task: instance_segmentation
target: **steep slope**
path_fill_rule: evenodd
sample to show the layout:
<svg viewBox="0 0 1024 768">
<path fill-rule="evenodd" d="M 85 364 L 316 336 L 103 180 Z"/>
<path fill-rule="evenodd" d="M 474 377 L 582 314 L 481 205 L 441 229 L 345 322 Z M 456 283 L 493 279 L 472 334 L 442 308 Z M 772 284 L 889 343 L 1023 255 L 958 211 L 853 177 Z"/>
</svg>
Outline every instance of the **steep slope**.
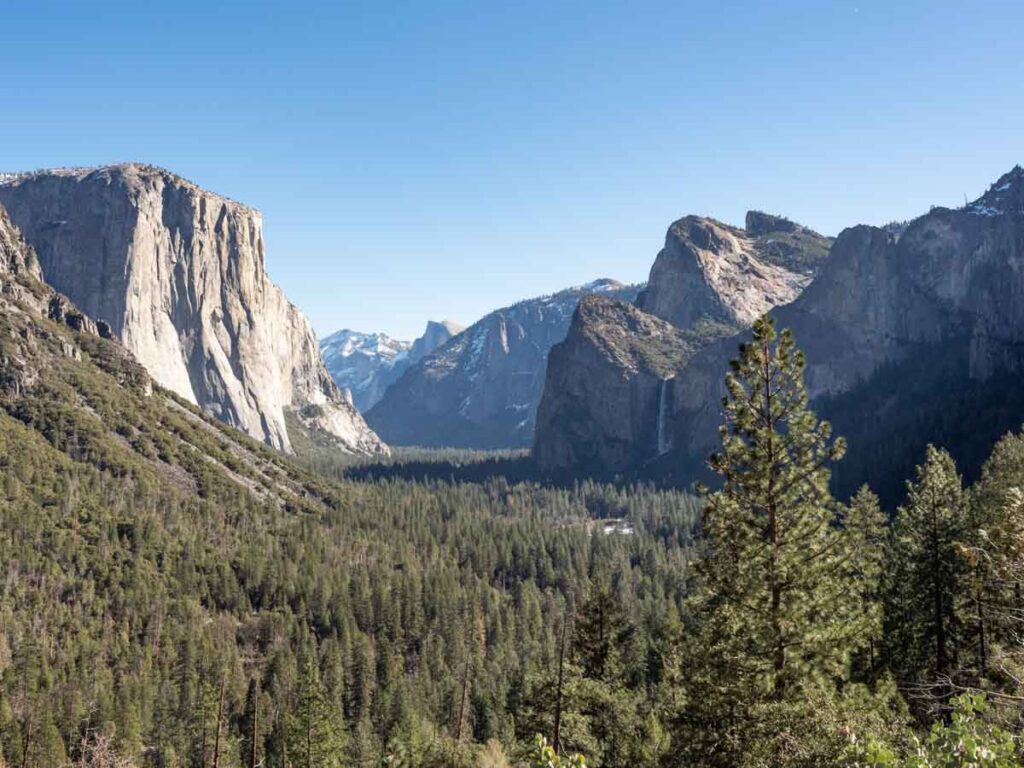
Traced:
<svg viewBox="0 0 1024 768">
<path fill-rule="evenodd" d="M 552 349 L 534 438 L 534 455 L 541 470 L 555 475 L 576 472 L 611 474 L 635 471 L 661 463 L 672 444 L 670 417 L 675 377 L 692 355 L 715 340 L 730 337 L 771 308 L 792 301 L 809 282 L 827 255 L 830 239 L 783 218 L 753 211 L 746 215 L 746 229 L 739 229 L 706 217 L 686 216 L 671 224 L 652 268 L 646 289 L 639 294 L 635 308 L 592 303 L 577 313 L 565 342 Z M 637 348 L 661 350 L 658 366 L 637 363 Z M 673 339 L 670 353 L 664 353 L 666 339 Z"/>
<path fill-rule="evenodd" d="M 637 302 L 640 308 L 681 328 L 691 327 L 701 319 L 747 326 L 771 308 L 791 302 L 809 282 L 828 250 L 828 239 L 787 220 L 751 211 L 746 220 L 752 230 L 742 230 L 705 217 L 687 216 L 673 223 L 667 233 L 664 246 L 652 267 L 647 287 Z"/>
<path fill-rule="evenodd" d="M 593 293 L 632 300 L 639 289 L 609 280 L 600 280 L 582 287 L 569 289 L 550 296 L 524 301 L 489 314 L 411 368 L 389 388 L 383 399 L 367 414 L 367 420 L 384 439 L 395 444 L 479 448 L 503 448 L 528 446 L 531 442 L 536 412 L 544 384 L 548 351 L 565 337 L 580 298 Z"/>
<path fill-rule="evenodd" d="M 413 342 L 397 340 L 382 333 L 369 334 L 345 329 L 335 332 L 320 341 L 321 352 L 328 370 L 337 385 L 351 393 L 354 405 L 362 412 L 366 412 L 382 398 L 386 390 L 412 365 L 462 331 L 462 327 L 451 321 L 429 321 L 423 334 Z"/>
<path fill-rule="evenodd" d="M 547 489 L 534 484 L 334 481 L 306 472 L 287 457 L 235 430 L 159 386 L 120 343 L 93 334 L 97 326 L 44 283 L 34 253 L 0 211 L 0 764 L 38 768 L 216 765 L 276 764 L 295 734 L 289 715 L 310 689 L 315 660 L 326 660 L 319 696 L 338 733 L 361 735 L 329 741 L 319 729 L 317 748 L 343 765 L 378 765 L 393 743 L 393 728 L 374 717 L 373 701 L 398 701 L 432 732 L 446 733 L 466 663 L 444 649 L 463 636 L 461 616 L 476 615 L 488 665 L 474 672 L 474 687 L 495 691 L 541 667 L 570 588 L 590 588 L 577 565 L 592 556 L 628 564 L 626 576 L 644 597 L 626 606 L 637 615 L 660 614 L 680 599 L 679 567 L 686 557 L 697 506 L 681 493 L 626 495 L 612 488 Z M 433 765 L 494 765 L 477 747 L 464 743 L 429 758 Z M 527 711 L 516 697 L 487 697 L 480 719 L 509 723 Z M 510 732 L 503 752 L 518 747 Z"/>
<path fill-rule="evenodd" d="M 798 345 L 806 351 L 808 391 L 816 406 L 850 442 L 849 457 L 837 467 L 837 484 L 846 493 L 870 476 L 882 495 L 893 501 L 901 494 L 901 478 L 908 477 L 929 441 L 948 446 L 969 478 L 975 474 L 995 439 L 1024 420 L 1024 393 L 1017 382 L 1024 367 L 1024 171 L 1018 166 L 998 180 L 985 195 L 961 209 L 936 208 L 908 224 L 899 236 L 885 229 L 860 225 L 841 232 L 821 273 L 799 299 L 772 312 L 778 326 L 793 329 Z M 717 408 L 728 360 L 734 353 L 739 337 L 706 349 L 694 357 L 675 379 L 673 426 L 678 453 L 673 459 L 682 474 L 694 474 L 716 442 Z"/>
<path fill-rule="evenodd" d="M 35 253 L 0 206 L 0 433 L 53 456 L 53 467 L 72 461 L 94 465 L 131 485 L 142 483 L 184 500 L 197 494 L 209 496 L 246 494 L 276 509 L 312 509 L 313 480 L 246 436 L 215 421 L 158 384 L 122 344 L 101 335 L 105 330 L 45 283 Z"/>
<path fill-rule="evenodd" d="M 373 453 L 387 450 L 350 403 L 344 400 L 324 366 L 310 325 L 265 273 L 261 214 L 256 210 L 208 192 L 164 170 L 134 163 L 93 169 L 66 169 L 0 177 L 0 200 L 38 254 L 47 281 L 81 307 L 86 315 L 103 320 L 158 382 L 222 420 L 284 451 L 291 450 L 285 412 L 293 412 L 303 427 L 331 438 L 340 449 L 357 453 Z"/>
<path fill-rule="evenodd" d="M 544 393 L 538 410 L 536 433 L 544 438 L 537 440 L 533 455 L 540 466 L 551 468 L 640 466 L 665 454 L 671 446 L 667 420 L 671 413 L 671 379 L 693 352 L 705 342 L 702 333 L 684 331 L 625 302 L 591 294 L 580 301 L 565 341 L 555 345 L 549 355 Z M 701 330 L 705 335 L 732 334 L 733 327 L 707 325 Z"/>
<path fill-rule="evenodd" d="M 410 350 L 409 359 L 413 365 L 445 344 L 452 338 L 465 330 L 464 326 L 449 320 L 442 321 L 428 321 L 424 333 L 413 342 Z"/>
</svg>

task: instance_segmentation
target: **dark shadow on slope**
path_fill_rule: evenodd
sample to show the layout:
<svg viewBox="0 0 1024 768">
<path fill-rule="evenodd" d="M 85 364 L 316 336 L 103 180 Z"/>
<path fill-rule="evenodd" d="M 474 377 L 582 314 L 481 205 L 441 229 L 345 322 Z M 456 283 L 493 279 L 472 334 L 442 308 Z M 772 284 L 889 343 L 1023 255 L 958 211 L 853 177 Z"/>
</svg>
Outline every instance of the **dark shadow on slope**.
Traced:
<svg viewBox="0 0 1024 768">
<path fill-rule="evenodd" d="M 300 456 L 301 462 L 318 473 L 340 479 L 370 481 L 389 479 L 426 482 L 430 481 L 480 483 L 502 477 L 510 483 L 536 481 L 540 479 L 529 451 L 517 450 L 480 451 L 476 450 L 394 447 L 392 455 L 388 458 L 358 459 L 336 455 L 330 456 L 322 452 L 314 456 Z"/>
<path fill-rule="evenodd" d="M 963 340 L 915 351 L 910 360 L 885 366 L 854 390 L 833 398 L 820 398 L 811 405 L 824 418 L 832 421 L 834 434 L 845 436 L 849 445 L 848 455 L 833 468 L 833 488 L 839 498 L 848 498 L 865 482 L 876 492 L 886 507 L 892 509 L 904 500 L 907 480 L 912 479 L 929 443 L 948 449 L 967 483 L 974 481 L 997 440 L 1009 431 L 1019 430 L 1024 419 L 1024 390 L 1019 376 L 1003 369 L 984 380 L 972 379 L 967 376 L 968 342 Z"/>
</svg>

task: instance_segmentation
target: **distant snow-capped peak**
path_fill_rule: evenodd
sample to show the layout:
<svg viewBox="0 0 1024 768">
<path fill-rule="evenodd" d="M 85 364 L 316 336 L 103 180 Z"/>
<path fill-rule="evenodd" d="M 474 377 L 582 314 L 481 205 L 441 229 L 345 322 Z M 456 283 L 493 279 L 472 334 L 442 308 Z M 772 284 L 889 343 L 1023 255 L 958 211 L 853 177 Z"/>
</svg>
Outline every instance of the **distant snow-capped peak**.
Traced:
<svg viewBox="0 0 1024 768">
<path fill-rule="evenodd" d="M 373 357 L 378 357 L 385 361 L 393 363 L 405 355 L 412 346 L 412 342 L 403 341 L 394 339 L 383 333 L 365 333 L 347 329 L 343 329 L 328 336 L 321 341 L 321 350 L 325 356 L 347 358 L 353 355 L 363 355 Z"/>
</svg>

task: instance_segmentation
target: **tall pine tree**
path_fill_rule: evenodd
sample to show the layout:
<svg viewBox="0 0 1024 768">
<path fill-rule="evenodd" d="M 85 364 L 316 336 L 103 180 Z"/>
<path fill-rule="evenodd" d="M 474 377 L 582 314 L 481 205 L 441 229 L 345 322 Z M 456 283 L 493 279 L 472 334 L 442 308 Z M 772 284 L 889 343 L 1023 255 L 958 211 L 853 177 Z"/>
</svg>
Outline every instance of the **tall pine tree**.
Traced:
<svg viewBox="0 0 1024 768">
<path fill-rule="evenodd" d="M 952 693 L 949 683 L 959 666 L 963 629 L 958 609 L 959 597 L 966 586 L 967 564 L 962 549 L 969 536 L 966 497 L 952 457 L 946 451 L 928 445 L 924 463 L 917 468 L 917 480 L 909 483 L 906 502 L 897 511 L 894 523 L 893 563 L 890 569 L 891 584 L 887 606 L 888 642 L 895 670 L 903 685 L 923 686 L 917 693 L 930 691 L 942 701 Z"/>
<path fill-rule="evenodd" d="M 865 581 L 877 577 L 872 543 L 881 540 L 881 516 L 872 513 L 863 499 L 852 516 L 829 494 L 830 464 L 842 457 L 845 443 L 809 410 L 803 380 L 804 360 L 788 330 L 777 336 L 771 320 L 765 316 L 755 323 L 752 342 L 744 345 L 727 378 L 721 450 L 711 458 L 711 467 L 722 477 L 722 489 L 707 495 L 703 518 L 704 554 L 695 567 L 694 593 L 688 604 L 691 631 L 680 672 L 686 692 L 676 735 L 680 765 L 692 758 L 701 764 L 737 766 L 767 759 L 773 764 L 783 764 L 770 742 L 782 734 L 781 716 L 791 724 L 804 715 L 811 716 L 812 698 L 849 676 L 851 654 L 868 643 L 871 622 L 869 602 L 875 588 Z"/>
<path fill-rule="evenodd" d="M 293 710 L 286 715 L 287 731 L 287 746 L 288 764 L 300 768 L 337 768 L 343 764 L 344 737 L 343 722 L 340 713 L 332 705 L 322 682 L 315 658 L 308 654 L 301 664 L 296 697 Z"/>
</svg>

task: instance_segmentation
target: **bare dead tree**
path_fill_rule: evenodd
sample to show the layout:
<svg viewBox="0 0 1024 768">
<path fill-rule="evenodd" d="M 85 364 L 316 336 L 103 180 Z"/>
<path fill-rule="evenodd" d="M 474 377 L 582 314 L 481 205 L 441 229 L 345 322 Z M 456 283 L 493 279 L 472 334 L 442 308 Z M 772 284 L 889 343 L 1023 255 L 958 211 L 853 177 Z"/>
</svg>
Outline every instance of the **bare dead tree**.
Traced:
<svg viewBox="0 0 1024 768">
<path fill-rule="evenodd" d="M 556 692 L 554 726 L 552 746 L 556 754 L 560 754 L 563 701 L 564 672 L 565 658 L 570 624 L 572 620 L 572 608 L 568 607 L 563 618 L 559 648 L 559 659 Z"/>
</svg>

